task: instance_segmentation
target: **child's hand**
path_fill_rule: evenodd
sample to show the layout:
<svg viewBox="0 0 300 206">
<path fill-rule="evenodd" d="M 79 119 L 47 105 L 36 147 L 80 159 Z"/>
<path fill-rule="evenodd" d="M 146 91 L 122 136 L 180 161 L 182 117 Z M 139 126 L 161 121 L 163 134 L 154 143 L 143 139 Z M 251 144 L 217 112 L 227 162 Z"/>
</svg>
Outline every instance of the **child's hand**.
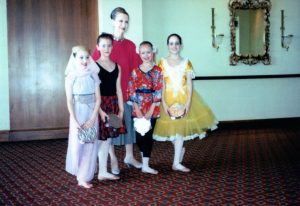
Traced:
<svg viewBox="0 0 300 206">
<path fill-rule="evenodd" d="M 149 110 L 145 115 L 144 117 L 148 120 L 151 119 L 153 112 L 152 112 Z"/>
<path fill-rule="evenodd" d="M 75 118 L 73 118 L 74 123 L 77 129 L 81 129 L 81 126 Z"/>
<path fill-rule="evenodd" d="M 136 109 L 135 111 L 137 118 L 142 118 L 143 116 L 143 115 L 140 109 Z"/>
<path fill-rule="evenodd" d="M 144 116 L 136 103 L 134 103 L 133 108 L 135 112 L 137 118 L 142 118 Z"/>
<path fill-rule="evenodd" d="M 169 108 L 167 107 L 163 107 L 165 113 L 169 116 L 170 116 Z"/>
<path fill-rule="evenodd" d="M 104 123 L 106 119 L 109 120 L 109 116 L 103 111 L 102 110 L 99 112 L 100 114 L 101 119 Z"/>
<path fill-rule="evenodd" d="M 88 121 L 84 123 L 82 127 L 84 128 L 88 128 L 93 127 L 95 123 L 96 117 L 92 117 L 94 116 L 90 117 Z"/>
<path fill-rule="evenodd" d="M 155 104 L 152 104 L 148 111 L 145 115 L 144 117 L 148 120 L 151 119 L 152 116 L 155 108 Z"/>
<path fill-rule="evenodd" d="M 184 116 L 186 116 L 190 109 L 190 103 L 187 103 L 185 106 L 185 112 Z"/>
<path fill-rule="evenodd" d="M 118 117 L 121 119 L 123 119 L 124 112 L 123 111 L 119 111 L 118 113 Z"/>
</svg>

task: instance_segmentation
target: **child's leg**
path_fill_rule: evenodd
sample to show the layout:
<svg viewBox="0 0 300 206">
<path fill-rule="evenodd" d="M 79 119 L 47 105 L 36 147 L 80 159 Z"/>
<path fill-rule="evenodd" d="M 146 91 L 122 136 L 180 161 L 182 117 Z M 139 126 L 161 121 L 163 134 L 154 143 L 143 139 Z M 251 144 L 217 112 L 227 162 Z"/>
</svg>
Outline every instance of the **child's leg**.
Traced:
<svg viewBox="0 0 300 206">
<path fill-rule="evenodd" d="M 108 151 L 111 144 L 111 138 L 109 138 L 105 141 L 102 141 L 100 147 L 98 154 L 99 162 L 99 170 L 98 179 L 101 180 L 109 179 L 113 180 L 118 179 L 120 178 L 112 174 L 107 172 L 107 167 Z"/>
<path fill-rule="evenodd" d="M 181 171 L 184 172 L 188 172 L 191 170 L 185 167 L 180 163 L 181 161 L 183 146 L 183 139 L 181 138 L 176 138 L 178 139 L 174 140 L 173 145 L 174 143 L 174 157 L 172 169 L 175 170 Z"/>
<path fill-rule="evenodd" d="M 110 145 L 109 148 L 110 161 L 111 165 L 111 171 L 114 175 L 118 175 L 120 172 L 118 165 L 118 161 L 115 153 L 114 145 Z"/>
<path fill-rule="evenodd" d="M 153 174 L 158 174 L 158 171 L 153 169 L 149 166 L 149 160 L 151 155 L 153 143 L 153 131 L 155 124 L 155 119 L 152 119 L 151 122 L 152 128 L 143 136 L 137 133 L 136 135 L 137 139 L 137 144 L 138 142 L 142 155 L 142 172 Z"/>
</svg>

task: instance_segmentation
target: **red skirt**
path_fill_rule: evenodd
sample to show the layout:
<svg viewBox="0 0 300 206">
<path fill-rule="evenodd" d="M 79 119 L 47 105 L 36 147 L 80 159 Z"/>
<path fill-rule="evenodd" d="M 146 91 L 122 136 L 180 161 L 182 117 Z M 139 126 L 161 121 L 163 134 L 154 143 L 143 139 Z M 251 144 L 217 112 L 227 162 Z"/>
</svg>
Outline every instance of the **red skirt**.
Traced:
<svg viewBox="0 0 300 206">
<path fill-rule="evenodd" d="M 116 128 L 108 127 L 105 126 L 105 122 L 103 122 L 99 114 L 99 125 L 100 123 L 99 130 L 99 140 L 107 140 L 107 138 L 113 138 L 117 137 L 121 134 L 123 134 L 127 133 L 126 127 L 125 125 L 124 118 L 122 121 L 122 127 L 117 129 Z M 118 104 L 118 100 L 117 96 L 101 96 L 101 106 L 100 106 L 103 111 L 108 114 L 118 114 L 119 110 Z"/>
</svg>

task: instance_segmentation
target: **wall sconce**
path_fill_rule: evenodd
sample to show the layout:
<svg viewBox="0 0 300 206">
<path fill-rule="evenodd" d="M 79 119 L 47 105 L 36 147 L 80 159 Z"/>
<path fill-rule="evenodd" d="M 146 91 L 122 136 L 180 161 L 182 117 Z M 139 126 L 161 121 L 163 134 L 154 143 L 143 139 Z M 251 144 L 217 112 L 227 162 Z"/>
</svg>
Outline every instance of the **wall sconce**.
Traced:
<svg viewBox="0 0 300 206">
<path fill-rule="evenodd" d="M 214 12 L 214 8 L 212 8 L 212 27 L 211 25 L 212 33 L 212 44 L 213 48 L 216 48 L 218 52 L 219 47 L 221 44 L 223 40 L 224 34 L 215 34 L 215 29 L 216 29 L 215 25 L 215 21 L 214 19 L 215 15 Z"/>
<path fill-rule="evenodd" d="M 285 29 L 284 24 L 284 10 L 281 10 L 281 28 L 280 26 L 281 32 L 281 44 L 282 48 L 284 48 L 288 51 L 290 45 L 292 41 L 293 35 L 291 34 L 285 35 L 284 32 Z"/>
</svg>

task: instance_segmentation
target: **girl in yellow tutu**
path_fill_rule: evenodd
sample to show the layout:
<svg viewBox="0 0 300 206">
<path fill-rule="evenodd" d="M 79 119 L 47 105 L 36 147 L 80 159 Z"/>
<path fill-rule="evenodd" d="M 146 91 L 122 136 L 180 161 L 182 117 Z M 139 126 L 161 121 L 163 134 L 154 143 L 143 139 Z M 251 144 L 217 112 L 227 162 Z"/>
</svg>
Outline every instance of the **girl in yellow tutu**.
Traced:
<svg viewBox="0 0 300 206">
<path fill-rule="evenodd" d="M 177 171 L 188 172 L 191 170 L 181 164 L 185 150 L 183 146 L 183 142 L 197 137 L 201 138 L 205 137 L 207 129 L 217 129 L 217 121 L 214 115 L 210 109 L 193 89 L 192 84 L 192 79 L 194 76 L 191 62 L 187 59 L 181 57 L 180 53 L 182 46 L 182 38 L 177 34 L 171 34 L 167 39 L 167 43 L 169 52 L 169 56 L 160 60 L 158 65 L 162 70 L 164 78 L 163 95 L 161 107 L 161 116 L 157 121 L 154 131 L 153 138 L 158 141 L 171 141 L 174 146 L 174 157 L 172 169 Z"/>
</svg>

